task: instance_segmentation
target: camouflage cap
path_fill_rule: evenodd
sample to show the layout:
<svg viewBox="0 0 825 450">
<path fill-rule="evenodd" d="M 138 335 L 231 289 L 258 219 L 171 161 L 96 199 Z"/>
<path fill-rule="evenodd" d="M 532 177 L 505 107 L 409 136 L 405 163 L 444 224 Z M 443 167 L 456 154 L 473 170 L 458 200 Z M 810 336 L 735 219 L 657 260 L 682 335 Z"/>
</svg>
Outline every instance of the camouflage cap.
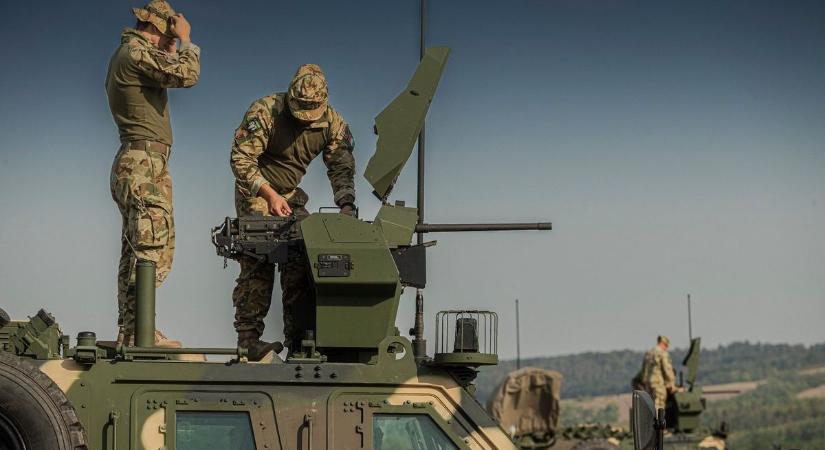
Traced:
<svg viewBox="0 0 825 450">
<path fill-rule="evenodd" d="M 304 121 L 314 121 L 322 117 L 327 108 L 328 96 L 328 87 L 323 73 L 320 67 L 314 64 L 304 64 L 299 67 L 289 86 L 287 94 L 287 101 L 290 111 L 294 117 Z"/>
<path fill-rule="evenodd" d="M 659 335 L 657 338 L 657 343 L 662 342 L 669 346 L 670 342 L 669 338 L 667 336 L 663 335 Z"/>
<path fill-rule="evenodd" d="M 177 14 L 169 3 L 163 0 L 151 0 L 147 5 L 142 8 L 131 8 L 138 20 L 151 23 L 157 27 L 160 32 L 168 36 L 174 36 L 170 33 L 169 24 L 169 19 Z"/>
</svg>

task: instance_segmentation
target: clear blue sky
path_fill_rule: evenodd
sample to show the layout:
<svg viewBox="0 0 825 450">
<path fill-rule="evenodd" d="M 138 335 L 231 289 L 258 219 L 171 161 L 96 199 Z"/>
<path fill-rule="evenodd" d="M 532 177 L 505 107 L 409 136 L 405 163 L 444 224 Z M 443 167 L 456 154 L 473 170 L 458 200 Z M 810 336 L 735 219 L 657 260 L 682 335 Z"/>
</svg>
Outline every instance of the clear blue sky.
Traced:
<svg viewBox="0 0 825 450">
<path fill-rule="evenodd" d="M 434 312 L 451 307 L 495 308 L 501 315 L 500 351 L 505 358 L 514 356 L 513 298 L 522 299 L 522 353 L 532 355 L 649 347 L 656 334 L 669 333 L 677 346 L 686 344 L 685 294 L 695 298 L 694 329 L 710 345 L 740 340 L 811 343 L 825 341 L 825 15 L 825 3 L 754 1 L 631 2 L 578 0 L 497 2 L 430 0 L 429 43 L 454 49 L 428 119 L 427 219 L 436 222 L 551 220 L 554 232 L 444 235 L 430 252 L 427 323 L 430 341 Z M 132 3 L 119 1 L 12 3 L 3 6 L 0 89 L 0 305 L 15 316 L 33 315 L 41 305 L 53 312 L 72 336 L 83 327 L 109 339 L 115 334 L 115 281 L 120 218 L 108 192 L 109 169 L 118 145 L 103 88 L 106 65 L 124 27 L 133 25 Z M 172 3 L 193 22 L 193 40 L 202 47 L 202 78 L 194 89 L 171 92 L 175 143 L 171 166 L 174 180 L 178 247 L 172 275 L 159 293 L 159 327 L 190 345 L 227 345 L 233 342 L 231 292 L 238 265 L 223 269 L 209 242 L 209 228 L 233 212 L 228 153 L 233 132 L 247 106 L 258 97 L 283 89 L 299 63 L 318 63 L 327 71 L 332 103 L 351 124 L 357 147 L 359 204 L 364 217 L 371 218 L 378 206 L 361 174 L 374 148 L 373 117 L 404 87 L 418 57 L 417 1 L 323 2 L 225 2 L 197 0 Z M 321 162 L 317 162 L 304 181 L 313 209 L 333 203 Z M 404 173 L 392 198 L 415 202 L 413 164 Z M 265 335 L 273 339 L 281 335 L 278 293 Z M 398 327 L 405 332 L 411 325 L 412 297 L 405 296 Z"/>
</svg>

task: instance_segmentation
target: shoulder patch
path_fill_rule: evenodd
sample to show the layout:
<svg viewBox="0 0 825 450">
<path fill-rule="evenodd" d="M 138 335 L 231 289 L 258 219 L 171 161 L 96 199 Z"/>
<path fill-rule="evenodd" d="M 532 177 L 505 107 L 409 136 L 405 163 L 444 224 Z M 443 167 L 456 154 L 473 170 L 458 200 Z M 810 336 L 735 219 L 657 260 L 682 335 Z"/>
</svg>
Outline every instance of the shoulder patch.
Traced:
<svg viewBox="0 0 825 450">
<path fill-rule="evenodd" d="M 253 118 L 248 121 L 247 122 L 245 126 L 245 130 L 251 133 L 255 133 L 260 130 L 262 129 L 262 125 L 259 119 L 257 118 Z"/>
</svg>

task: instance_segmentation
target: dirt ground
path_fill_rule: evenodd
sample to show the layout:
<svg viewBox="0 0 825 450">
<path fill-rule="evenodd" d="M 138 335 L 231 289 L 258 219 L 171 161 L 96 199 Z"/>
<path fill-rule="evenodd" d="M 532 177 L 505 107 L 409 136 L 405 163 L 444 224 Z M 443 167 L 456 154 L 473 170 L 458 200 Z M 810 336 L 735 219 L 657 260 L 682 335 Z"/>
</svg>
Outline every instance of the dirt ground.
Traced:
<svg viewBox="0 0 825 450">
<path fill-rule="evenodd" d="M 816 387 L 807 389 L 799 392 L 797 395 L 798 398 L 825 398 L 825 385 L 821 385 Z"/>
</svg>

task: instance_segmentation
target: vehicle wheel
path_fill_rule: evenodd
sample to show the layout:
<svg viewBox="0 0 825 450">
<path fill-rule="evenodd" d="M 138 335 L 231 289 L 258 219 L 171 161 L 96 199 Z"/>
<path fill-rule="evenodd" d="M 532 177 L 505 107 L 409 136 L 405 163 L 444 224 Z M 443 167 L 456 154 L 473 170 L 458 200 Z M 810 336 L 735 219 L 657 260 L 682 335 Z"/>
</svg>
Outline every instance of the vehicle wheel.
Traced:
<svg viewBox="0 0 825 450">
<path fill-rule="evenodd" d="M 43 373 L 33 364 L 9 353 L 0 351 L 0 450 L 87 450 L 85 431 L 80 423 L 75 410 L 64 394 L 47 375 Z"/>
<path fill-rule="evenodd" d="M 621 450 L 621 448 L 607 440 L 603 439 L 591 439 L 584 441 L 580 442 L 574 446 L 571 450 Z"/>
<path fill-rule="evenodd" d="M 10 322 L 10 318 L 8 314 L 1 308 L 0 309 L 0 327 L 4 327 L 6 325 Z"/>
</svg>

